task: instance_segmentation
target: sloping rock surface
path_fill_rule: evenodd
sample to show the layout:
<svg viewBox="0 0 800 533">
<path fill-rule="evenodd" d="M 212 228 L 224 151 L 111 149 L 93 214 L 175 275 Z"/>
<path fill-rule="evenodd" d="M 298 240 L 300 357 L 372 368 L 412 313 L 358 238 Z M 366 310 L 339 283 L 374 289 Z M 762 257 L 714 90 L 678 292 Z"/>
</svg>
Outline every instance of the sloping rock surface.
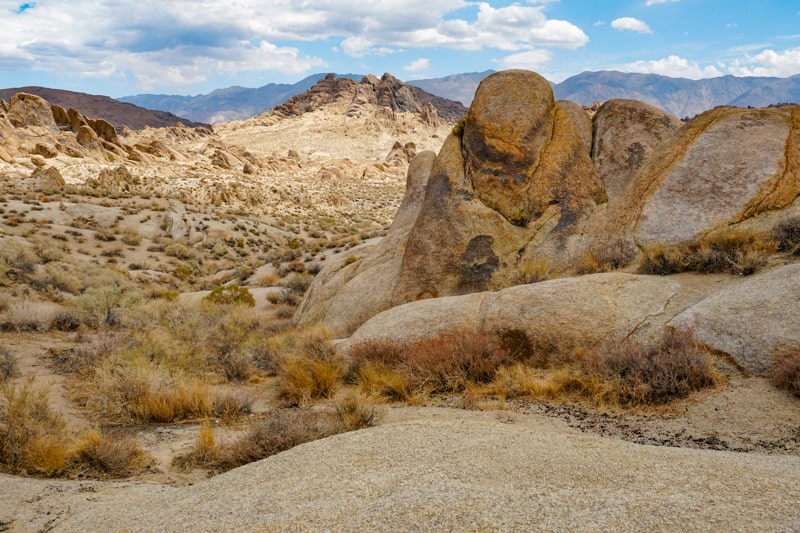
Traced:
<svg viewBox="0 0 800 533">
<path fill-rule="evenodd" d="M 771 109 L 747 109 L 721 108 L 704 113 L 688 123 L 647 158 L 624 192 L 609 203 L 607 235 L 629 233 L 640 248 L 647 248 L 662 244 L 695 243 L 701 236 L 789 207 L 800 194 L 800 105 Z M 771 228 L 754 225 L 754 229 L 767 230 Z"/>
<path fill-rule="evenodd" d="M 667 312 L 668 304 L 680 287 L 679 283 L 664 278 L 617 273 L 612 273 L 554 280 L 509 288 L 499 291 L 423 300 L 395 307 L 375 316 L 358 329 L 341 347 L 346 351 L 363 341 L 378 341 L 411 342 L 449 332 L 482 332 L 492 337 L 512 332 L 516 335 L 524 334 L 531 343 L 544 341 L 556 348 L 589 347 L 608 339 L 635 338 L 645 341 L 658 332 L 652 331 L 650 322 Z"/>
<path fill-rule="evenodd" d="M 420 153 L 412 162 L 407 175 L 406 193 L 397 215 L 386 235 L 374 249 L 365 257 L 345 265 L 346 259 L 326 268 L 315 278 L 295 316 L 298 323 L 304 325 L 323 322 L 338 336 L 348 335 L 366 320 L 378 313 L 392 306 L 395 286 L 394 282 L 398 276 L 408 236 L 418 215 L 427 182 L 435 157 L 432 151 Z"/>
<path fill-rule="evenodd" d="M 740 368 L 749 373 L 767 374 L 772 370 L 776 355 L 800 349 L 800 264 L 791 264 L 747 279 L 730 288 L 724 289 L 688 309 L 675 317 L 668 325 L 683 330 L 692 330 L 697 339 L 716 351 L 730 355 Z"/>
</svg>

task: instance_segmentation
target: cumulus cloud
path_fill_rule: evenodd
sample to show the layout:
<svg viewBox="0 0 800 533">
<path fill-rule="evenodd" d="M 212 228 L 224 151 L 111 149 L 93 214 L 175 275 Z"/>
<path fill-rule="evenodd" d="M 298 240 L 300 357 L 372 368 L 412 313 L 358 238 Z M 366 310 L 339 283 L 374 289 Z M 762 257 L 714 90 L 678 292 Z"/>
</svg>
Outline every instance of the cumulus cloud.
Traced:
<svg viewBox="0 0 800 533">
<path fill-rule="evenodd" d="M 532 70 L 536 70 L 540 68 L 550 60 L 552 54 L 548 51 L 543 49 L 535 49 L 507 56 L 493 61 L 503 69 L 522 68 Z"/>
<path fill-rule="evenodd" d="M 301 72 L 327 64 L 322 58 L 302 51 L 305 43 L 331 39 L 340 44 L 334 50 L 352 57 L 389 54 L 404 49 L 431 47 L 471 50 L 491 49 L 520 52 L 542 46 L 575 49 L 589 42 L 582 29 L 565 20 L 549 19 L 545 14 L 546 3 L 521 2 L 494 8 L 490 3 L 467 0 L 342 0 L 310 3 L 305 0 L 292 0 L 220 2 L 216 0 L 115 0 L 107 2 L 76 0 L 69 3 L 43 0 L 21 9 L 18 2 L 0 1 L 0 15 L 4 23 L 0 38 L 0 70 L 11 71 L 42 70 L 65 76 L 92 71 L 99 77 L 126 72 L 131 78 L 146 81 L 162 72 L 164 80 L 190 84 L 220 72 L 238 72 L 258 69 L 289 73 Z"/>
<path fill-rule="evenodd" d="M 430 60 L 426 58 L 419 58 L 402 67 L 405 71 L 413 73 L 422 73 L 429 70 L 431 66 L 430 64 Z"/>
<path fill-rule="evenodd" d="M 615 18 L 611 23 L 611 27 L 618 30 L 626 30 L 649 34 L 653 32 L 644 21 L 630 17 Z"/>
<path fill-rule="evenodd" d="M 739 76 L 765 76 L 786 77 L 794 75 L 800 72 L 800 47 L 798 47 L 778 52 L 768 49 L 752 56 L 748 54 L 731 62 L 728 67 L 729 73 Z"/>
<path fill-rule="evenodd" d="M 673 77 L 680 77 L 692 79 L 700 79 L 721 76 L 722 74 L 716 67 L 712 66 L 700 67 L 698 63 L 689 60 L 675 55 L 671 55 L 667 57 L 657 60 L 642 60 L 627 64 L 623 67 L 630 72 L 650 73 L 663 75 Z"/>
</svg>

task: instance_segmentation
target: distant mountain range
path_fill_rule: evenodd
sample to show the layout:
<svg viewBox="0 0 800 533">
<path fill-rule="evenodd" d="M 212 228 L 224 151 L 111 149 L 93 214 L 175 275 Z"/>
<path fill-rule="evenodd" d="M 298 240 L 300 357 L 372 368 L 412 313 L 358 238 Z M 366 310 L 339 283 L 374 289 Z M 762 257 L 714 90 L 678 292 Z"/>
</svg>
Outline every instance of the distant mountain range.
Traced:
<svg viewBox="0 0 800 533">
<path fill-rule="evenodd" d="M 800 103 L 800 74 L 787 78 L 726 76 L 697 80 L 670 77 L 653 74 L 625 73 L 613 71 L 585 72 L 554 85 L 555 98 L 571 100 L 583 105 L 589 105 L 596 101 L 602 102 L 614 98 L 634 99 L 656 106 L 680 118 L 691 117 L 706 110 L 722 105 L 765 107 L 772 104 L 785 103 Z"/>
<path fill-rule="evenodd" d="M 788 78 L 724 76 L 710 79 L 694 80 L 651 74 L 598 71 L 581 73 L 553 86 L 555 98 L 572 100 L 582 105 L 588 105 L 614 98 L 634 99 L 651 104 L 681 118 L 690 117 L 720 105 L 764 107 L 780 103 L 800 103 L 800 74 Z M 326 74 L 315 74 L 293 84 L 270 84 L 257 88 L 232 87 L 216 90 L 206 95 L 187 96 L 143 94 L 118 99 L 39 87 L 0 89 L 0 97 L 7 100 L 16 92 L 27 92 L 41 96 L 54 104 L 79 109 L 84 115 L 105 119 L 119 127 L 125 125 L 138 130 L 147 125 L 156 127 L 173 125 L 181 121 L 189 126 L 205 123 L 210 124 L 251 117 L 278 106 L 290 98 L 306 91 L 324 78 Z M 413 80 L 407 83 L 430 93 L 468 106 L 480 81 L 495 71 L 457 74 L 440 78 Z M 360 74 L 344 74 L 337 77 L 360 81 L 364 76 Z"/>
<path fill-rule="evenodd" d="M 279 84 L 271 83 L 258 88 L 248 88 L 236 86 L 213 91 L 206 95 L 187 96 L 171 95 L 141 94 L 119 98 L 120 101 L 147 108 L 166 110 L 177 115 L 195 121 L 212 124 L 244 119 L 254 116 L 281 104 L 290 98 L 306 91 L 327 75 L 323 73 L 309 76 L 294 84 Z M 336 77 L 352 79 L 359 82 L 364 76 L 359 74 L 343 74 Z"/>
<path fill-rule="evenodd" d="M 14 95 L 18 93 L 26 93 L 42 97 L 50 103 L 67 109 L 74 108 L 80 111 L 84 116 L 92 118 L 102 118 L 118 128 L 126 126 L 134 130 L 140 130 L 146 126 L 157 127 L 163 127 L 174 126 L 180 123 L 190 127 L 204 125 L 176 115 L 166 110 L 147 109 L 128 103 L 124 103 L 106 96 L 33 86 L 0 89 L 0 99 L 8 101 Z"/>
<path fill-rule="evenodd" d="M 690 117 L 720 105 L 764 107 L 772 104 L 800 102 L 800 75 L 787 78 L 726 76 L 708 79 L 694 80 L 652 74 L 626 73 L 614 71 L 587 71 L 552 85 L 556 98 L 572 100 L 582 105 L 588 105 L 614 98 L 634 99 L 651 104 L 681 118 Z M 305 91 L 323 78 L 325 74 L 314 74 L 294 84 L 269 84 L 256 89 L 237 87 L 217 90 L 207 95 L 190 96 L 142 95 L 124 97 L 119 100 L 148 108 L 161 109 L 195 121 L 215 123 L 253 116 L 282 103 L 289 98 Z M 494 71 L 488 70 L 483 72 L 465 73 L 438 78 L 411 80 L 407 82 L 432 94 L 469 105 L 479 82 Z M 359 74 L 336 75 L 359 81 L 363 76 Z"/>
</svg>

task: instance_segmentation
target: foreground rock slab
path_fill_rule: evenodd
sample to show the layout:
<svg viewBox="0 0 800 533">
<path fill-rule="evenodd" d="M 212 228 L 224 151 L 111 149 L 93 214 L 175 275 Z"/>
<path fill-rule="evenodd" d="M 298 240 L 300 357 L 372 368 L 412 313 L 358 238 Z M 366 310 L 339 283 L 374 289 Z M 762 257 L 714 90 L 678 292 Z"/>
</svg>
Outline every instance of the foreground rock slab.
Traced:
<svg viewBox="0 0 800 533">
<path fill-rule="evenodd" d="M 0 484 L 1 520 L 11 521 L 11 527 L 30 528 L 45 525 L 55 531 L 434 531 L 553 531 L 650 530 L 787 531 L 800 529 L 800 458 L 639 445 L 580 433 L 556 421 L 501 412 L 469 412 L 427 408 L 408 420 L 313 442 L 187 488 L 173 488 L 155 485 L 51 482 L 3 477 Z"/>
</svg>

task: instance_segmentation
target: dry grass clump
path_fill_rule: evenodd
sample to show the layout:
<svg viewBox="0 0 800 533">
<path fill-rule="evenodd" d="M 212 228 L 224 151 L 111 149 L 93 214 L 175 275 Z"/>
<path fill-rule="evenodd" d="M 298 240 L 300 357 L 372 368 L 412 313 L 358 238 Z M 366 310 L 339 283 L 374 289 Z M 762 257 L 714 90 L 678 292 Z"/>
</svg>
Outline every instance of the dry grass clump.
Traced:
<svg viewBox="0 0 800 533">
<path fill-rule="evenodd" d="M 99 429 L 95 428 L 89 430 L 78 436 L 73 444 L 69 455 L 68 468 L 72 476 L 107 478 L 118 478 L 127 477 L 146 469 L 152 459 L 139 447 L 134 436 L 118 431 L 111 434 L 105 433 Z"/>
<path fill-rule="evenodd" d="M 372 427 L 383 417 L 383 409 L 370 397 L 358 391 L 352 389 L 348 389 L 336 397 L 334 401 L 335 412 L 339 430 L 343 432 L 357 430 Z"/>
<path fill-rule="evenodd" d="M 779 250 L 796 255 L 800 254 L 800 217 L 784 220 L 773 228 L 772 237 L 778 244 Z"/>
<path fill-rule="evenodd" d="M 603 272 L 610 272 L 622 268 L 631 262 L 635 256 L 633 248 L 626 242 L 619 240 L 603 246 L 599 245 L 591 247 L 578 258 L 576 266 L 576 270 L 578 274 L 585 274 Z"/>
<path fill-rule="evenodd" d="M 777 358 L 772 375 L 772 380 L 775 385 L 792 393 L 796 396 L 800 397 L 800 350 L 796 350 L 785 354 Z"/>
<path fill-rule="evenodd" d="M 272 411 L 267 419 L 256 421 L 242 438 L 229 444 L 221 445 L 216 443 L 211 426 L 203 425 L 195 449 L 188 454 L 177 458 L 174 463 L 185 468 L 202 466 L 217 472 L 223 472 L 276 454 L 301 444 L 329 436 L 338 432 L 328 413 L 318 411 L 285 408 Z"/>
<path fill-rule="evenodd" d="M 311 400 L 330 397 L 335 391 L 341 378 L 345 375 L 347 368 L 343 357 L 337 354 L 330 341 L 330 334 L 326 329 L 318 328 L 295 332 L 285 346 L 286 350 L 279 367 L 279 397 L 289 405 L 303 405 Z"/>
<path fill-rule="evenodd" d="M 15 372 L 15 362 L 13 354 L 8 349 L 1 345 L 0 346 L 0 383 L 3 383 L 13 376 Z"/>
<path fill-rule="evenodd" d="M 766 264 L 767 259 L 778 250 L 778 243 L 763 236 L 741 231 L 728 231 L 704 237 L 697 243 L 670 246 L 660 245 L 646 251 L 639 268 L 639 273 L 662 275 L 681 272 L 718 273 L 724 272 L 739 275 L 750 275 Z"/>
<path fill-rule="evenodd" d="M 153 363 L 128 363 L 120 361 L 107 360 L 102 364 L 94 368 L 90 372 L 76 388 L 75 399 L 81 404 L 110 421 L 129 423 L 164 423 L 210 416 L 213 411 L 212 399 L 207 386 L 198 380 L 193 380 Z"/>
<path fill-rule="evenodd" d="M 32 376 L 17 386 L 11 386 L 8 382 L 0 387 L 0 463 L 0 467 L 4 470 L 12 473 L 50 476 L 62 473 L 68 464 L 68 443 L 65 432 L 65 422 L 59 414 L 50 409 L 46 389 L 34 390 Z"/>
</svg>

